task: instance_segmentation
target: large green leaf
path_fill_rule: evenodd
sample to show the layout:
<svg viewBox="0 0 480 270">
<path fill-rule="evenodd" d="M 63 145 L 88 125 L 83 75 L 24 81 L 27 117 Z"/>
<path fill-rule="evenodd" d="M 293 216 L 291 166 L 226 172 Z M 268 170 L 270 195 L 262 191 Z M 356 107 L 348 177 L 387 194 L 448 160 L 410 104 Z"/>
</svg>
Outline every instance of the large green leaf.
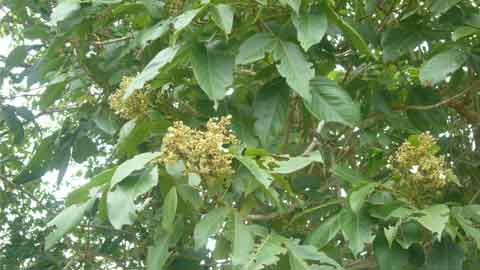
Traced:
<svg viewBox="0 0 480 270">
<path fill-rule="evenodd" d="M 302 169 L 314 162 L 318 162 L 323 163 L 324 161 L 322 156 L 320 152 L 317 151 L 305 154 L 299 156 L 290 158 L 286 160 L 282 161 L 276 161 L 275 163 L 278 167 L 274 168 L 272 172 L 280 174 L 289 174 Z"/>
<path fill-rule="evenodd" d="M 234 234 L 233 239 L 232 258 L 232 262 L 233 266 L 239 266 L 243 265 L 247 262 L 252 251 L 254 246 L 254 241 L 253 237 L 239 214 L 235 212 L 234 221 Z"/>
<path fill-rule="evenodd" d="M 214 6 L 212 14 L 213 19 L 218 26 L 224 31 L 227 36 L 231 33 L 233 25 L 234 14 L 234 10 L 233 9 L 230 5 L 226 4 L 218 4 Z"/>
<path fill-rule="evenodd" d="M 177 192 L 175 187 L 172 187 L 170 191 L 167 194 L 164 201 L 163 208 L 163 213 L 162 224 L 163 228 L 167 231 L 172 231 L 176 213 L 177 209 Z"/>
<path fill-rule="evenodd" d="M 112 168 L 104 171 L 96 175 L 87 183 L 69 193 L 65 199 L 65 204 L 68 206 L 85 202 L 90 198 L 90 193 L 93 188 L 100 187 L 108 183 L 111 179 L 116 169 L 117 168 Z"/>
<path fill-rule="evenodd" d="M 306 243 L 314 246 L 320 249 L 327 245 L 337 234 L 340 230 L 340 215 L 337 214 L 320 224 L 306 239 Z"/>
<path fill-rule="evenodd" d="M 57 5 L 53 9 L 52 13 L 50 17 L 50 23 L 54 25 L 61 21 L 65 20 L 68 17 L 74 12 L 79 9 L 80 9 L 80 1 L 76 0 L 60 0 Z"/>
<path fill-rule="evenodd" d="M 263 87 L 257 95 L 255 101 L 253 114 L 256 119 L 254 126 L 257 135 L 264 146 L 267 147 L 275 143 L 285 129 L 288 121 L 289 106 L 290 102 L 289 95 L 289 89 L 283 80 L 274 80 Z"/>
<path fill-rule="evenodd" d="M 143 153 L 136 156 L 126 161 L 119 165 L 114 174 L 111 180 L 110 186 L 113 188 L 115 185 L 119 183 L 133 172 L 137 170 L 143 169 L 149 162 L 155 158 L 159 157 L 162 154 L 159 152 L 146 152 L 148 153 Z"/>
<path fill-rule="evenodd" d="M 434 85 L 447 79 L 447 76 L 463 66 L 467 58 L 466 54 L 458 48 L 453 48 L 437 54 L 434 56 L 423 65 L 420 72 L 420 79 L 423 84 L 429 86 Z"/>
<path fill-rule="evenodd" d="M 340 221 L 342 230 L 344 237 L 348 242 L 348 245 L 350 249 L 355 256 L 361 252 L 364 248 L 365 244 L 369 243 L 373 238 L 372 232 L 370 228 L 371 222 L 367 216 L 363 213 L 357 214 L 349 210 L 344 210 L 340 217 Z"/>
<path fill-rule="evenodd" d="M 324 270 L 339 270 L 344 269 L 337 262 L 330 258 L 324 253 L 318 251 L 315 247 L 308 245 L 300 245 L 297 240 L 290 240 L 285 243 L 288 250 L 290 267 L 291 270 L 304 270 L 317 269 L 317 265 L 311 265 L 307 262 L 314 261 L 319 264 L 324 264 L 326 265 L 321 267 L 328 267 Z"/>
<path fill-rule="evenodd" d="M 109 192 L 107 198 L 108 215 L 110 222 L 114 228 L 119 229 L 124 225 L 132 225 L 136 219 L 137 206 L 135 204 L 135 199 L 141 195 L 147 192 L 157 185 L 158 181 L 158 171 L 156 166 L 153 166 L 148 169 L 138 178 L 129 179 L 119 184 L 115 185 L 114 190 Z"/>
<path fill-rule="evenodd" d="M 292 21 L 297 31 L 297 38 L 300 42 L 302 47 L 306 52 L 312 46 L 319 43 L 323 38 L 326 32 L 328 24 L 327 18 L 324 13 L 309 13 L 305 14 L 295 15 L 292 17 Z"/>
<path fill-rule="evenodd" d="M 420 216 L 413 218 L 416 220 L 426 228 L 432 232 L 439 240 L 442 238 L 442 233 L 446 226 L 449 220 L 449 216 L 450 212 L 449 208 L 443 204 L 438 204 L 419 211 L 418 213 Z"/>
<path fill-rule="evenodd" d="M 147 65 L 141 73 L 137 76 L 135 78 L 130 84 L 125 91 L 123 98 L 125 101 L 135 90 L 143 88 L 146 83 L 151 80 L 155 78 L 167 64 L 171 63 L 174 59 L 181 47 L 179 45 L 174 47 L 168 47 L 159 52 Z"/>
<path fill-rule="evenodd" d="M 476 243 L 477 246 L 480 250 L 480 229 L 476 228 L 474 222 L 464 213 L 464 209 L 459 207 L 456 207 L 452 209 L 452 213 L 454 217 L 463 230 L 464 230 L 465 234 L 472 238 Z"/>
<path fill-rule="evenodd" d="M 235 60 L 236 64 L 248 64 L 259 60 L 264 58 L 266 53 L 271 51 L 273 47 L 277 41 L 273 35 L 269 33 L 256 33 L 243 42 L 240 47 L 237 55 Z"/>
<path fill-rule="evenodd" d="M 301 5 L 302 0 L 279 0 L 283 5 L 287 5 L 291 7 L 296 13 L 300 13 L 299 12 Z"/>
<path fill-rule="evenodd" d="M 315 74 L 312 64 L 308 62 L 298 45 L 294 43 L 279 40 L 275 45 L 273 49 L 273 57 L 277 63 L 276 67 L 281 76 L 285 78 L 289 86 L 305 100 L 310 100 L 311 98 L 310 88 L 309 84 L 310 80 L 314 78 Z"/>
<path fill-rule="evenodd" d="M 223 99 L 225 96 L 229 87 L 233 84 L 234 57 L 211 48 L 207 48 L 202 45 L 198 45 L 193 48 L 191 61 L 194 74 L 197 81 L 202 89 L 212 101 L 217 101 Z"/>
<path fill-rule="evenodd" d="M 190 24 L 197 16 L 203 9 L 203 7 L 191 10 L 186 11 L 182 14 L 174 18 L 173 23 L 172 21 L 173 28 L 176 34 L 181 31 L 185 28 L 190 25 Z"/>
<path fill-rule="evenodd" d="M 15 144 L 19 144 L 23 143 L 25 135 L 25 131 L 23 125 L 18 117 L 17 117 L 15 108 L 10 106 L 3 106 L 5 107 L 0 107 L 0 123 L 5 122 L 9 130 L 13 135 L 13 143 Z"/>
<path fill-rule="evenodd" d="M 350 193 L 349 198 L 349 203 L 351 208 L 355 213 L 359 213 L 365 201 L 368 197 L 375 189 L 378 185 L 378 183 L 369 183 L 355 189 Z"/>
<path fill-rule="evenodd" d="M 240 155 L 235 155 L 236 159 L 240 161 L 250 172 L 255 178 L 256 180 L 267 188 L 268 188 L 273 181 L 273 176 L 272 176 L 265 170 L 260 167 L 255 160 L 249 157 Z"/>
<path fill-rule="evenodd" d="M 361 35 L 349 24 L 338 15 L 330 4 L 324 4 L 325 11 L 331 21 L 335 23 L 342 31 L 347 39 L 352 43 L 354 47 L 362 53 L 370 57 L 374 57 L 373 56 L 368 46 L 368 45 Z"/>
<path fill-rule="evenodd" d="M 265 236 L 258 245 L 256 245 L 248 261 L 241 269 L 244 270 L 259 270 L 264 268 L 267 266 L 276 264 L 279 260 L 279 256 L 287 252 L 287 249 L 283 247 L 286 239 L 274 233 L 272 233 Z"/>
<path fill-rule="evenodd" d="M 171 21 L 167 20 L 165 21 L 161 21 L 154 25 L 135 34 L 135 41 L 140 48 L 144 48 L 148 45 L 153 41 L 167 34 L 170 27 L 170 22 Z"/>
<path fill-rule="evenodd" d="M 230 208 L 217 208 L 212 210 L 208 213 L 196 224 L 193 237 L 195 245 L 195 249 L 197 250 L 201 249 L 205 247 L 209 238 L 210 237 L 218 232 L 223 225 L 225 219 L 230 212 Z"/>
<path fill-rule="evenodd" d="M 354 103 L 350 96 L 335 83 L 335 82 L 324 77 L 315 77 L 310 83 L 311 86 L 312 96 L 311 100 L 305 102 L 307 107 L 318 120 L 322 120 L 326 122 L 335 122 L 344 124 L 352 127 L 360 121 L 360 109 L 358 105 Z"/>
<path fill-rule="evenodd" d="M 431 7 L 431 11 L 432 11 L 434 15 L 439 15 L 449 10 L 461 1 L 462 0 L 433 0 L 433 3 Z"/>
<path fill-rule="evenodd" d="M 146 266 L 147 270 L 157 270 L 162 269 L 167 260 L 170 255 L 169 249 L 169 245 L 172 237 L 171 237 L 170 233 L 164 233 L 157 239 L 155 241 L 153 246 L 148 247 L 146 262 Z"/>
<path fill-rule="evenodd" d="M 462 247 L 458 245 L 451 240 L 447 238 L 439 242 L 435 242 L 432 247 L 430 252 L 427 256 L 426 266 L 425 269 L 428 270 L 463 270 L 463 264 L 465 259 L 465 255 Z"/>
<path fill-rule="evenodd" d="M 397 28 L 390 28 L 386 29 L 382 36 L 381 42 L 383 49 L 383 61 L 386 62 L 394 61 L 408 52 L 412 50 L 418 45 L 420 44 L 423 39 L 422 35 L 412 29 L 405 29 L 395 27 Z"/>
<path fill-rule="evenodd" d="M 55 226 L 55 228 L 52 232 L 48 234 L 45 240 L 45 250 L 49 249 L 59 241 L 64 235 L 70 231 L 79 224 L 86 212 L 92 208 L 96 199 L 94 198 L 84 203 L 71 206 L 65 209 L 52 220 L 47 224 L 48 227 Z"/>
<path fill-rule="evenodd" d="M 390 247 L 387 241 L 384 236 L 380 233 L 376 238 L 373 244 L 374 252 L 379 268 L 379 270 L 399 270 L 408 269 L 409 261 L 409 251 L 402 249 L 399 245 L 395 243 Z"/>
</svg>

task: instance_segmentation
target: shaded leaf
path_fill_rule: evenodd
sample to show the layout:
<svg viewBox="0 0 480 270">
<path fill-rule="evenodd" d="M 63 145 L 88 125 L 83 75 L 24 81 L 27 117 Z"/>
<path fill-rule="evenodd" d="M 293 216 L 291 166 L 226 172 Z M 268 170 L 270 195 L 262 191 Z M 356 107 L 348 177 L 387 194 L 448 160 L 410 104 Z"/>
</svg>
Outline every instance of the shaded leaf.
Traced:
<svg viewBox="0 0 480 270">
<path fill-rule="evenodd" d="M 171 189 L 166 196 L 164 201 L 163 208 L 163 213 L 162 224 L 163 228 L 167 231 L 172 231 L 175 217 L 177 209 L 177 199 L 178 201 L 176 189 L 177 188 L 173 187 Z"/>
<path fill-rule="evenodd" d="M 191 59 L 193 71 L 196 79 L 202 89 L 208 96 L 211 100 L 216 101 L 223 99 L 227 92 L 227 88 L 233 84 L 233 78 L 234 58 L 231 56 L 210 48 L 207 48 L 202 45 L 196 45 L 192 52 L 192 59 Z"/>
<path fill-rule="evenodd" d="M 439 15 L 449 10 L 454 6 L 462 0 L 433 0 L 433 3 L 431 7 L 431 10 L 434 15 Z"/>
<path fill-rule="evenodd" d="M 55 226 L 55 228 L 52 232 L 48 234 L 45 240 L 45 250 L 47 250 L 54 246 L 64 235 L 70 231 L 79 224 L 85 213 L 93 207 L 95 199 L 91 199 L 86 202 L 82 204 L 73 205 L 65 209 L 52 220 L 47 224 L 48 227 Z"/>
<path fill-rule="evenodd" d="M 277 69 L 281 76 L 285 78 L 289 86 L 305 100 L 310 100 L 311 98 L 310 88 L 309 84 L 310 80 L 314 78 L 315 73 L 311 63 L 309 63 L 298 46 L 294 43 L 279 40 L 273 49 L 273 58 L 278 62 L 276 65 Z"/>
<path fill-rule="evenodd" d="M 271 51 L 273 47 L 277 41 L 273 35 L 269 33 L 256 33 L 243 42 L 240 47 L 237 55 L 235 61 L 236 64 L 242 64 L 242 65 L 251 63 L 260 60 L 264 58 L 266 53 Z"/>
<path fill-rule="evenodd" d="M 437 54 L 427 61 L 422 67 L 420 71 L 420 79 L 423 84 L 429 86 L 434 85 L 445 80 L 447 76 L 463 66 L 467 58 L 466 54 L 462 51 L 456 48 L 453 48 Z"/>
<path fill-rule="evenodd" d="M 320 249 L 327 245 L 337 234 L 340 230 L 340 215 L 337 214 L 319 225 L 311 234 L 309 234 L 306 240 L 306 243 L 314 246 Z"/>
<path fill-rule="evenodd" d="M 148 247 L 146 262 L 146 266 L 147 270 L 157 270 L 162 269 L 167 260 L 170 255 L 170 253 L 168 249 L 171 237 L 170 233 L 164 233 L 157 239 L 155 241 L 153 246 Z"/>
<path fill-rule="evenodd" d="M 323 38 L 326 32 L 328 24 L 327 17 L 322 13 L 309 13 L 307 14 L 295 15 L 292 17 L 292 21 L 297 31 L 297 38 L 300 42 L 302 47 L 306 52 L 312 46 L 319 43 Z"/>
<path fill-rule="evenodd" d="M 280 174 L 289 174 L 302 169 L 314 162 L 318 162 L 323 163 L 323 158 L 320 152 L 316 151 L 310 153 L 295 157 L 290 158 L 284 161 L 276 161 L 275 163 L 278 167 L 274 168 L 272 172 Z"/>
<path fill-rule="evenodd" d="M 232 262 L 233 266 L 238 266 L 243 265 L 247 262 L 252 251 L 254 246 L 254 241 L 253 237 L 239 214 L 235 212 L 234 217 L 234 232 L 233 243 L 232 258 Z"/>
<path fill-rule="evenodd" d="M 224 31 L 227 36 L 231 33 L 233 25 L 234 14 L 234 10 L 233 9 L 230 5 L 226 4 L 218 4 L 214 6 L 212 16 L 215 23 Z"/>
<path fill-rule="evenodd" d="M 210 237 L 218 232 L 223 225 L 225 219 L 231 210 L 227 208 L 216 208 L 207 213 L 200 221 L 196 224 L 193 236 L 196 250 L 201 249 L 205 247 L 209 238 Z"/>
<path fill-rule="evenodd" d="M 418 213 L 422 216 L 413 218 L 416 220 L 426 228 L 432 232 L 437 238 L 439 241 L 442 237 L 442 233 L 448 223 L 450 210 L 446 205 L 442 204 L 437 204 L 439 205 L 434 205 L 430 207 L 419 211 Z"/>
<path fill-rule="evenodd" d="M 447 238 L 439 242 L 435 242 L 432 247 L 427 257 L 425 268 L 427 270 L 462 270 L 465 257 L 463 249 L 458 245 L 451 240 Z"/>
<path fill-rule="evenodd" d="M 257 95 L 255 101 L 253 115 L 255 116 L 256 120 L 254 125 L 255 131 L 260 140 L 265 147 L 271 146 L 277 140 L 284 130 L 288 121 L 289 105 L 290 101 L 289 94 L 289 89 L 283 80 L 274 80 L 263 87 Z"/>
<path fill-rule="evenodd" d="M 82 203 L 90 199 L 90 193 L 93 188 L 102 186 L 108 183 L 111 179 L 116 169 L 117 168 L 111 168 L 104 171 L 92 177 L 92 179 L 87 183 L 69 193 L 65 199 L 65 204 L 68 206 L 76 204 Z"/>
<path fill-rule="evenodd" d="M 272 176 L 265 170 L 259 167 L 255 160 L 250 158 L 250 157 L 245 156 L 237 155 L 234 157 L 241 162 L 250 172 L 255 178 L 256 180 L 267 188 L 269 187 L 273 180 L 273 176 Z"/>
<path fill-rule="evenodd" d="M 333 81 L 323 77 L 316 77 L 310 82 L 312 94 L 312 99 L 305 102 L 307 107 L 318 120 L 322 120 L 326 122 L 335 122 L 344 124 L 351 127 L 360 121 L 360 109 L 358 105 L 354 103 L 350 96 Z"/>
<path fill-rule="evenodd" d="M 359 254 L 364 248 L 365 244 L 370 242 L 373 238 L 372 232 L 370 228 L 370 221 L 368 217 L 362 213 L 356 214 L 350 210 L 346 210 L 341 214 L 340 219 L 341 226 L 344 237 L 348 241 L 348 245 L 350 249 L 355 256 Z"/>
<path fill-rule="evenodd" d="M 362 208 L 363 205 L 368 196 L 373 192 L 378 185 L 377 183 L 368 183 L 354 190 L 350 193 L 349 199 L 349 203 L 351 208 L 355 213 L 359 213 Z"/>
<path fill-rule="evenodd" d="M 149 162 L 155 158 L 159 157 L 162 154 L 159 152 L 149 152 L 143 153 L 138 155 L 133 158 L 126 161 L 119 165 L 114 174 L 111 181 L 110 185 L 112 188 L 119 183 L 133 172 L 137 170 L 143 169 Z"/>
<path fill-rule="evenodd" d="M 386 62 L 395 61 L 400 57 L 414 49 L 418 45 L 422 42 L 423 38 L 421 34 L 411 29 L 393 28 L 389 28 L 383 33 L 381 42 L 383 49 L 383 61 Z"/>
</svg>

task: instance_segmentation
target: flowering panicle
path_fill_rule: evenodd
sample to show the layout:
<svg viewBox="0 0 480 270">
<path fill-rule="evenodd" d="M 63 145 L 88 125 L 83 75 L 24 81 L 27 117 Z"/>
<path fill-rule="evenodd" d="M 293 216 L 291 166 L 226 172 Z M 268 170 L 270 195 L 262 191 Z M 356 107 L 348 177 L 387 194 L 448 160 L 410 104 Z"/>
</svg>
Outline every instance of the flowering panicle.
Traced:
<svg viewBox="0 0 480 270">
<path fill-rule="evenodd" d="M 185 174 L 192 173 L 196 173 L 205 179 L 212 179 L 227 176 L 233 174 L 232 164 L 233 156 L 225 147 L 226 145 L 239 143 L 228 127 L 231 122 L 231 116 L 219 118 L 210 119 L 206 125 L 206 130 L 204 131 L 190 128 L 181 122 L 176 122 L 169 128 L 167 133 L 164 137 L 162 146 L 163 154 L 159 161 L 164 163 L 171 164 L 181 160 L 185 163 Z"/>
<path fill-rule="evenodd" d="M 149 109 L 150 97 L 148 91 L 148 87 L 144 89 L 140 89 L 136 91 L 125 101 L 122 100 L 126 89 L 134 79 L 133 77 L 123 77 L 119 87 L 110 97 L 109 102 L 110 107 L 122 118 L 128 120 L 133 119 L 137 117 L 143 117 L 147 114 Z"/>
<path fill-rule="evenodd" d="M 413 136 L 407 141 L 400 146 L 390 160 L 394 176 L 398 180 L 398 184 L 407 188 L 409 193 L 413 193 L 417 196 L 425 195 L 433 190 L 437 190 L 442 188 L 447 184 L 449 180 L 455 177 L 452 169 L 447 166 L 444 156 L 440 156 L 436 155 L 440 149 L 435 138 L 428 133 L 423 133 L 417 136 Z"/>
</svg>

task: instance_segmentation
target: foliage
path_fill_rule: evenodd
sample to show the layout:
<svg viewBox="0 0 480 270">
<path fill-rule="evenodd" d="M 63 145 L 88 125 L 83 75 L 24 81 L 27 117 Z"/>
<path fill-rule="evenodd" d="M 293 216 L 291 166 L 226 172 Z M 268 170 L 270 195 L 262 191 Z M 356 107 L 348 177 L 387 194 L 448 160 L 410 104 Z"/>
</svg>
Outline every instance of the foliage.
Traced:
<svg viewBox="0 0 480 270">
<path fill-rule="evenodd" d="M 35 0 L 8 0 L 1 2 L 0 35 L 12 45 L 8 53 L 0 58 L 0 183 L 0 269 L 193 269 L 282 269 L 305 270 L 377 269 L 381 270 L 480 269 L 480 96 L 480 14 L 478 1 L 468 0 L 86 0 L 39 1 Z M 57 190 L 69 190 L 66 196 Z"/>
</svg>

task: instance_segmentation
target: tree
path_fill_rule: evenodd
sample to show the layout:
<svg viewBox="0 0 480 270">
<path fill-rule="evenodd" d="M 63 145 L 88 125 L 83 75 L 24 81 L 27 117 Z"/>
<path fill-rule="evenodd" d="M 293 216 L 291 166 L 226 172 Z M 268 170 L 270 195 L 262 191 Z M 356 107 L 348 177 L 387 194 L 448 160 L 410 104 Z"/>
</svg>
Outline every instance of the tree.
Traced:
<svg viewBox="0 0 480 270">
<path fill-rule="evenodd" d="M 164 0 L 62 0 L 58 1 L 8 0 L 2 2 L 0 28 L 4 40 L 13 43 L 10 52 L 1 58 L 0 135 L 0 269 L 243 269 L 280 269 L 305 270 L 380 269 L 467 270 L 480 268 L 480 166 L 480 97 L 480 12 L 476 0 L 363 0 Z M 65 197 L 51 187 L 71 188 Z"/>
</svg>

